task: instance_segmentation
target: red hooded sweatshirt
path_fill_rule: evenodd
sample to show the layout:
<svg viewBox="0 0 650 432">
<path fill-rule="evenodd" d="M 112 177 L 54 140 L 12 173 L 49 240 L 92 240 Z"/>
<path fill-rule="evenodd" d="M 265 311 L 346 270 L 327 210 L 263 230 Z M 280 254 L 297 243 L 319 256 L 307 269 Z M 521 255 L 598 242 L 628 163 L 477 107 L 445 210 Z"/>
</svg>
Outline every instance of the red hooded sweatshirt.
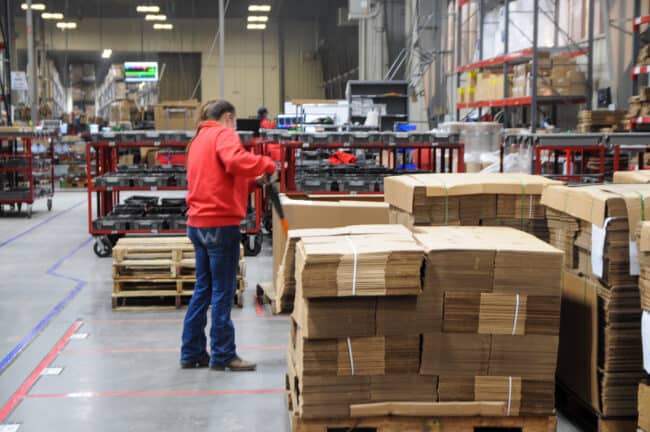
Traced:
<svg viewBox="0 0 650 432">
<path fill-rule="evenodd" d="M 188 195 L 186 199 L 188 206 L 188 225 L 197 228 L 203 228 L 239 225 L 246 214 L 248 200 L 249 188 L 255 177 L 265 173 L 271 174 L 275 171 L 276 165 L 270 158 L 253 154 L 244 149 L 235 130 L 225 127 L 214 121 L 201 122 L 198 132 L 191 145 L 187 160 Z"/>
</svg>

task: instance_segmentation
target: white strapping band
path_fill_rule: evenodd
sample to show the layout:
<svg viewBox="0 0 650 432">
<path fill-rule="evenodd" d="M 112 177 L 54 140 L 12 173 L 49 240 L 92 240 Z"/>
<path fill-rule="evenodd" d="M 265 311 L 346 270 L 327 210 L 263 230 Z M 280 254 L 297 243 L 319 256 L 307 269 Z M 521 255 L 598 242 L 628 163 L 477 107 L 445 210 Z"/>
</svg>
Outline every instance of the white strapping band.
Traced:
<svg viewBox="0 0 650 432">
<path fill-rule="evenodd" d="M 349 236 L 346 236 L 346 240 L 347 240 L 353 252 L 353 263 L 352 286 L 352 296 L 356 296 L 357 269 L 357 267 L 358 255 L 357 250 L 353 242 Z"/>
<path fill-rule="evenodd" d="M 520 304 L 520 298 L 519 294 L 516 294 L 516 300 L 514 318 L 513 322 L 512 335 L 514 336 L 516 333 L 517 326 L 518 320 L 518 316 Z"/>
<path fill-rule="evenodd" d="M 349 357 L 350 366 L 351 370 L 351 375 L 354 376 L 355 374 L 354 362 L 352 352 L 351 341 L 350 337 L 347 337 L 347 345 Z"/>
<path fill-rule="evenodd" d="M 509 383 L 508 396 L 507 407 L 507 411 L 506 415 L 509 416 L 510 416 L 511 408 L 512 388 L 512 376 L 509 376 Z"/>
<path fill-rule="evenodd" d="M 531 195 L 529 195 L 529 218 L 532 219 L 533 219 L 533 196 Z"/>
</svg>

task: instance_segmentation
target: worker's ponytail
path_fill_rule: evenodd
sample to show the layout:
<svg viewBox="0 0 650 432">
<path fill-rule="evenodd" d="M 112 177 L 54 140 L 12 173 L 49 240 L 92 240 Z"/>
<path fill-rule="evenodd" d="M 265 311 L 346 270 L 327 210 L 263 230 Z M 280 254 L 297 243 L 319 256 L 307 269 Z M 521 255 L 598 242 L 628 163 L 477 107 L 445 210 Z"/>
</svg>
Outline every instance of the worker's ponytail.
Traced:
<svg viewBox="0 0 650 432">
<path fill-rule="evenodd" d="M 219 121 L 225 113 L 230 113 L 234 115 L 236 111 L 234 105 L 225 100 L 211 100 L 206 102 L 201 106 L 200 110 L 199 123 L 193 139 L 191 140 L 186 149 L 186 156 L 189 154 L 190 148 L 194 140 L 198 135 L 201 123 L 208 120 Z"/>
</svg>

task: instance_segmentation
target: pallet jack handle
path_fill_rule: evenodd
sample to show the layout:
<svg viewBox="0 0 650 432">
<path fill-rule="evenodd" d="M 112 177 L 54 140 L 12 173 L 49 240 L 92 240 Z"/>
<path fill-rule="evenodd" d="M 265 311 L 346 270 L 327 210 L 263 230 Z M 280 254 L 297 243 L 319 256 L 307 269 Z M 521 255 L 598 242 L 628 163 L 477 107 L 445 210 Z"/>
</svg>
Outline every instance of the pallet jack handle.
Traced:
<svg viewBox="0 0 650 432">
<path fill-rule="evenodd" d="M 284 211 L 279 197 L 279 193 L 276 185 L 272 178 L 269 177 L 267 185 L 272 205 L 279 217 L 285 236 L 288 236 L 289 226 L 288 228 L 288 223 L 285 217 Z"/>
</svg>

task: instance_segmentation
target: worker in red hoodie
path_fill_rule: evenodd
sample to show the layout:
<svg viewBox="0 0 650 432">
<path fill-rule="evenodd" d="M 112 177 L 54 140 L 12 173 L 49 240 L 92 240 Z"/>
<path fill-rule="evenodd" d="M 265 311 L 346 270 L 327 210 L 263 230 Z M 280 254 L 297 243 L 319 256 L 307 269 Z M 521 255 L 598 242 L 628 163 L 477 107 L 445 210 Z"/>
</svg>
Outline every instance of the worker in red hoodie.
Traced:
<svg viewBox="0 0 650 432">
<path fill-rule="evenodd" d="M 269 157 L 252 154 L 244 149 L 236 132 L 235 107 L 227 101 L 219 100 L 206 103 L 201 110 L 201 121 L 196 134 L 187 151 L 188 207 L 188 235 L 194 245 L 196 264 L 196 281 L 194 291 L 185 316 L 180 360 L 182 368 L 209 367 L 214 370 L 255 371 L 256 365 L 241 359 L 236 352 L 234 327 L 231 318 L 231 311 L 234 301 L 240 249 L 240 222 L 246 215 L 248 195 L 252 187 L 263 184 L 276 171 L 276 165 Z M 206 337 L 207 311 L 211 304 L 210 354 L 206 352 Z"/>
</svg>

